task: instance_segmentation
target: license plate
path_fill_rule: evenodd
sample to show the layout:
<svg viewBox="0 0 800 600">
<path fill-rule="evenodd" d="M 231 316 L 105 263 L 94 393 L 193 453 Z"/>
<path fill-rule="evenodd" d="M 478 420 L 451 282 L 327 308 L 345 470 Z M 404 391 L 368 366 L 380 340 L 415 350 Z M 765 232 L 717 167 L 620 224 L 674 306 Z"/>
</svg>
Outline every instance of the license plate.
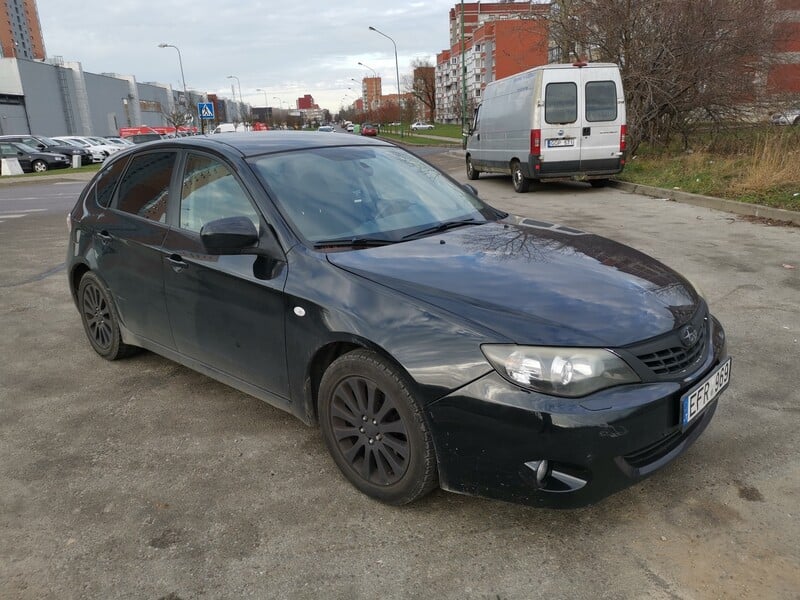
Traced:
<svg viewBox="0 0 800 600">
<path fill-rule="evenodd" d="M 570 147 L 575 145 L 575 138 L 552 138 L 546 140 L 547 144 L 547 147 Z"/>
<path fill-rule="evenodd" d="M 681 424 L 684 429 L 712 402 L 716 399 L 729 384 L 731 369 L 731 357 L 726 362 L 722 364 L 710 374 L 701 382 L 681 398 Z"/>
</svg>

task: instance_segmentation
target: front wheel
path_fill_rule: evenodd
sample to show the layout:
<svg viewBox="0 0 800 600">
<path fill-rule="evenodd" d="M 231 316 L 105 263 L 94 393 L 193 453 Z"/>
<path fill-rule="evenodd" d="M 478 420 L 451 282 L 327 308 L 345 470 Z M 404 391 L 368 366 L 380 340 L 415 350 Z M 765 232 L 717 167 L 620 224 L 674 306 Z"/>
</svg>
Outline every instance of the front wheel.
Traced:
<svg viewBox="0 0 800 600">
<path fill-rule="evenodd" d="M 515 192 L 520 193 L 525 193 L 529 191 L 530 187 L 530 180 L 523 173 L 519 161 L 515 160 L 511 164 L 511 171 L 513 184 Z"/>
<path fill-rule="evenodd" d="M 32 163 L 32 167 L 35 172 L 39 173 L 46 172 L 48 169 L 47 163 L 41 160 L 36 160 Z"/>
<path fill-rule="evenodd" d="M 401 505 L 415 501 L 430 492 L 437 484 L 436 461 L 432 437 L 422 415 L 422 409 L 411 393 L 405 379 L 391 363 L 376 353 L 366 350 L 358 350 L 343 355 L 333 362 L 323 375 L 319 392 L 319 414 L 322 434 L 329 451 L 341 472 L 352 484 L 366 495 L 392 505 Z"/>
<path fill-rule="evenodd" d="M 467 156 L 466 161 L 466 167 L 467 175 L 468 179 L 473 180 L 477 180 L 481 172 L 475 169 L 470 156 Z"/>
</svg>

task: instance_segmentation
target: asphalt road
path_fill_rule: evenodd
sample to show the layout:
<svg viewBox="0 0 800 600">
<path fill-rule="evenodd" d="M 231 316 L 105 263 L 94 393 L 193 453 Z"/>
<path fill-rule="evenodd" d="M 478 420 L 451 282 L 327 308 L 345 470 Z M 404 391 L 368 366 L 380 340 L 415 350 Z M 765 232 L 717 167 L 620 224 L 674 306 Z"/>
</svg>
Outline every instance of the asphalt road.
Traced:
<svg viewBox="0 0 800 600">
<path fill-rule="evenodd" d="M 543 510 L 439 492 L 405 509 L 388 507 L 361 496 L 341 477 L 327 454 L 319 433 L 280 411 L 148 352 L 113 364 L 102 360 L 89 349 L 61 270 L 66 250 L 65 210 L 72 205 L 79 184 L 0 188 L 0 212 L 25 216 L 0 219 L 0 517 L 0 599 L 81 598 L 465 598 L 507 600 L 539 597 L 633 599 L 798 598 L 800 587 L 800 371 L 796 366 L 800 348 L 800 228 L 772 227 L 710 210 L 578 184 L 548 184 L 522 196 L 514 193 L 506 176 L 472 181 L 486 200 L 506 210 L 600 233 L 653 255 L 696 281 L 725 327 L 734 361 L 732 381 L 709 428 L 685 456 L 641 484 L 590 508 L 570 511 Z M 434 152 L 426 157 L 466 182 L 460 157 Z"/>
</svg>

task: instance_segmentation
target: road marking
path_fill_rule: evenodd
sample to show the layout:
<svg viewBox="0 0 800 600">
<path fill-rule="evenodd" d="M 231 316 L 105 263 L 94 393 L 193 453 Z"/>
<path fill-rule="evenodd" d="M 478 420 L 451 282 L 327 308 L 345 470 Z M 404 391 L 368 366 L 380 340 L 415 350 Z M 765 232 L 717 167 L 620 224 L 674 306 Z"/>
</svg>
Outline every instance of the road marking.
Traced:
<svg viewBox="0 0 800 600">
<path fill-rule="evenodd" d="M 6 219 L 23 218 L 24 217 L 29 215 L 23 214 L 2 214 L 2 218 Z"/>
<path fill-rule="evenodd" d="M 18 213 L 26 213 L 43 212 L 47 210 L 48 209 L 41 208 L 38 208 L 34 209 L 21 209 L 13 212 Z M 1 216 L 4 213 L 0 213 Z"/>
</svg>

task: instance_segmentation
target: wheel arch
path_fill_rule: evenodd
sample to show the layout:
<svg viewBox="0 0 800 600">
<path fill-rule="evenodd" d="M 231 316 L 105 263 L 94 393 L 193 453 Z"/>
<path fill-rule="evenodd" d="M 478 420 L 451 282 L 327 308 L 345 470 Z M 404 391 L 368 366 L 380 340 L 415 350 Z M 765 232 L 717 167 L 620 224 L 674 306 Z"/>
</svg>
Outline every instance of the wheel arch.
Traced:
<svg viewBox="0 0 800 600">
<path fill-rule="evenodd" d="M 387 360 L 397 369 L 399 374 L 407 383 L 413 392 L 416 391 L 413 379 L 405 368 L 388 352 L 383 348 L 365 339 L 356 336 L 352 336 L 347 338 L 331 341 L 317 349 L 308 364 L 303 384 L 303 394 L 304 412 L 303 419 L 310 425 L 318 426 L 319 420 L 318 393 L 323 375 L 330 365 L 338 358 L 352 351 L 361 349 L 370 350 Z"/>
<path fill-rule="evenodd" d="M 83 262 L 79 262 L 73 265 L 69 274 L 69 278 L 70 290 L 74 301 L 77 306 L 77 294 L 80 282 L 84 275 L 91 270 L 88 264 Z"/>
</svg>

